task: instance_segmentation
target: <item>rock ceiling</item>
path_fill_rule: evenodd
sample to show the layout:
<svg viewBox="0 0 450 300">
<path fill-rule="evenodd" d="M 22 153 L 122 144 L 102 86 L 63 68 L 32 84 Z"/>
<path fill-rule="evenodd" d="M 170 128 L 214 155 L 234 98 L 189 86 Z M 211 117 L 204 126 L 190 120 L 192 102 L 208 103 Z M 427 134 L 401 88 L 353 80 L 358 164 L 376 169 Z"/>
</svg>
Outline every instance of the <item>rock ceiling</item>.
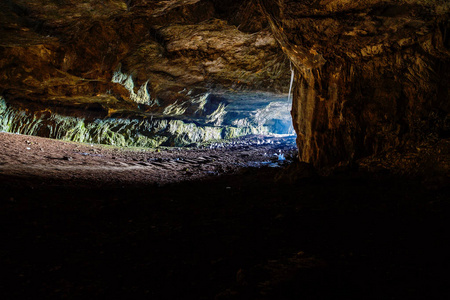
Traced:
<svg viewBox="0 0 450 300">
<path fill-rule="evenodd" d="M 1 79 L 2 92 L 12 98 L 30 99 L 40 101 L 79 96 L 93 96 L 111 90 L 112 98 L 129 101 L 129 92 L 118 84 L 110 83 L 114 73 L 121 64 L 121 71 L 132 75 L 136 88 L 148 81 L 148 89 L 152 97 L 169 101 L 186 97 L 183 89 L 196 87 L 205 89 L 214 86 L 279 91 L 285 91 L 290 73 L 287 68 L 288 63 L 267 28 L 263 29 L 263 22 L 248 24 L 253 16 L 258 14 L 255 6 L 247 3 L 240 7 L 248 12 L 237 11 L 226 19 L 221 19 L 221 5 L 208 1 L 13 1 L 2 4 L 1 67 L 4 73 Z M 240 18 L 246 18 L 240 13 L 249 15 L 240 29 Z"/>
<path fill-rule="evenodd" d="M 450 5 L 448 1 L 405 0 L 397 1 L 367 0 L 363 1 L 331 0 L 280 1 L 268 0 L 227 1 L 209 0 L 160 1 L 138 0 L 81 1 L 69 0 L 11 0 L 0 2 L 0 96 L 16 108 L 23 110 L 56 111 L 67 114 L 67 110 L 77 108 L 78 112 L 71 111 L 71 117 L 132 117 L 162 114 L 170 106 L 173 111 L 197 111 L 200 98 L 209 93 L 251 92 L 284 94 L 288 92 L 292 65 L 294 74 L 292 119 L 297 133 L 300 159 L 318 166 L 350 161 L 355 157 L 376 153 L 431 137 L 438 138 L 448 134 L 449 126 L 450 47 L 449 28 Z"/>
</svg>

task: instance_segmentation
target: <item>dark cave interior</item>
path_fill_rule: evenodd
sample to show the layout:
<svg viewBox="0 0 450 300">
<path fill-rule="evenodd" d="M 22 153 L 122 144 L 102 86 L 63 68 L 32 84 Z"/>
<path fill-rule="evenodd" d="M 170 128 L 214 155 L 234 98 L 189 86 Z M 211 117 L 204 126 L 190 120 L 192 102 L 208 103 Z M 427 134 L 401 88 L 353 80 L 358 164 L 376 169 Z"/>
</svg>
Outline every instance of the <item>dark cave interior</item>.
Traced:
<svg viewBox="0 0 450 300">
<path fill-rule="evenodd" d="M 450 1 L 446 0 L 225 0 L 83 0 L 5 0 L 0 2 L 0 218 L 3 245 L 0 251 L 1 270 L 0 295 L 4 299 L 88 299 L 93 298 L 212 299 L 446 299 L 450 296 L 448 255 L 450 179 Z"/>
</svg>

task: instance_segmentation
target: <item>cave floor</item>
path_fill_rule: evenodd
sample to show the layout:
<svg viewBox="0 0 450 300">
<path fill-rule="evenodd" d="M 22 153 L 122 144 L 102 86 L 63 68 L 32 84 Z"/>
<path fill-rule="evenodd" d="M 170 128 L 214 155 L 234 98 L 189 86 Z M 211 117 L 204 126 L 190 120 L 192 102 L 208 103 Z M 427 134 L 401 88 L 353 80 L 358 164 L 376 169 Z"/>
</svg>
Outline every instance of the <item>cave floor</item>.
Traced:
<svg viewBox="0 0 450 300">
<path fill-rule="evenodd" d="M 66 142 L 45 138 L 0 132 L 0 174 L 9 185 L 22 186 L 23 179 L 34 187 L 48 188 L 54 186 L 92 187 L 94 185 L 101 187 L 111 186 L 138 187 L 154 185 L 158 186 L 171 183 L 195 180 L 238 172 L 244 167 L 280 167 L 291 161 L 296 154 L 295 137 L 291 136 L 278 137 L 260 136 L 249 136 L 225 142 L 210 143 L 206 146 L 187 148 L 125 148 L 103 145 Z"/>
<path fill-rule="evenodd" d="M 92 298 L 211 299 L 447 299 L 449 295 L 449 223 L 448 140 L 401 156 L 408 158 L 408 167 L 401 168 L 385 159 L 373 158 L 360 161 L 357 167 L 338 170 L 327 176 L 316 176 L 301 166 L 283 164 L 293 155 L 293 142 L 277 138 L 250 137 L 222 148 L 212 144 L 212 149 L 162 149 L 158 152 L 141 149 L 123 150 L 111 147 L 56 141 L 34 137 L 0 133 L 0 180 L 0 218 L 2 237 L 0 256 L 2 275 L 0 289 L 4 299 L 88 299 Z M 421 164 L 432 165 L 430 161 L 440 162 L 425 173 L 411 173 L 410 169 L 425 169 Z M 286 161 L 278 160 L 280 152 L 287 157 Z M 391 154 L 392 161 L 398 161 L 398 154 Z"/>
</svg>

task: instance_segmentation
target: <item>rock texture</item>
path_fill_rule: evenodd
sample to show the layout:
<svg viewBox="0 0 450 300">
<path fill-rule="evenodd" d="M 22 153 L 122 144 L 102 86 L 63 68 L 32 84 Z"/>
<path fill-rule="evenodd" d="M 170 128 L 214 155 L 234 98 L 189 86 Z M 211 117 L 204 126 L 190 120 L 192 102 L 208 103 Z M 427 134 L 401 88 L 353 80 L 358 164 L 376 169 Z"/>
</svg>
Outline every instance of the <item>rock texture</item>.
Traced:
<svg viewBox="0 0 450 300">
<path fill-rule="evenodd" d="M 450 6 L 448 1 L 343 1 L 339 0 L 319 1 L 273 1 L 259 0 L 259 5 L 270 22 L 272 32 L 296 69 L 292 116 L 297 134 L 300 160 L 323 166 L 350 161 L 354 158 L 383 152 L 395 147 L 401 147 L 424 139 L 448 137 L 449 132 L 450 90 L 450 55 L 449 16 Z"/>
<path fill-rule="evenodd" d="M 114 116 L 131 118 L 160 114 L 169 109 L 189 111 L 187 107 L 208 92 L 221 90 L 234 91 L 259 91 L 285 93 L 289 90 L 290 62 L 295 70 L 292 114 L 300 160 L 319 167 L 351 162 L 356 158 L 414 144 L 427 139 L 437 139 L 449 136 L 450 50 L 450 3 L 445 0 L 366 0 L 362 1 L 332 0 L 279 1 L 271 0 L 222 1 L 216 0 L 174 0 L 166 1 L 132 0 L 87 1 L 10 0 L 0 2 L 0 95 L 10 104 L 25 110 L 32 105 L 41 105 L 37 110 L 49 112 L 71 108 L 70 116 L 97 113 L 103 118 Z"/>
<path fill-rule="evenodd" d="M 247 89 L 286 92 L 289 78 L 288 63 L 268 29 L 258 24 L 246 25 L 238 8 L 245 8 L 248 16 L 257 14 L 256 5 L 246 2 L 227 6 L 220 1 L 122 1 L 118 0 L 104 1 L 47 1 L 43 0 L 27 1 L 2 1 L 1 8 L 2 26 L 0 32 L 0 68 L 2 72 L 0 83 L 0 93 L 9 100 L 16 99 L 63 104 L 80 102 L 80 98 L 88 98 L 83 102 L 94 102 L 96 106 L 133 108 L 134 101 L 130 97 L 130 91 L 116 82 L 111 82 L 115 71 L 120 71 L 130 76 L 135 94 L 145 84 L 146 91 L 161 104 L 189 99 L 188 91 L 205 92 L 213 87 L 223 89 Z M 242 28 L 236 26 L 242 23 Z"/>
</svg>

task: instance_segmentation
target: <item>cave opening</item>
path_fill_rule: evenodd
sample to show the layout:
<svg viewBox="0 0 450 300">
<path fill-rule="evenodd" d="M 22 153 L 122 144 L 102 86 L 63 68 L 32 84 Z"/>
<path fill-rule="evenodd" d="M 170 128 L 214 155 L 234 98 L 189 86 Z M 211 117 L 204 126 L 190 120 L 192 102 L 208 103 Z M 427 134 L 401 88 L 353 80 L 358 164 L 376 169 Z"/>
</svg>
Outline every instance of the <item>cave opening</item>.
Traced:
<svg viewBox="0 0 450 300">
<path fill-rule="evenodd" d="M 8 299 L 47 298 L 257 299 L 443 299 L 449 293 L 447 270 L 450 185 L 450 92 L 449 5 L 447 0 L 285 1 L 265 0 L 130 0 L 10 0 L 0 2 L 0 226 L 4 243 L 0 252 L 1 270 L 0 295 Z"/>
<path fill-rule="evenodd" d="M 86 106 L 77 108 L 39 105 L 21 102 L 6 102 L 4 98 L 0 98 L 0 131 L 4 132 L 37 136 L 75 142 L 101 144 L 124 147 L 206 147 L 213 142 L 224 144 L 230 143 L 231 139 L 252 135 L 260 135 L 264 138 L 285 136 L 290 137 L 295 135 L 290 115 L 291 103 L 288 96 L 281 94 L 246 91 L 236 92 L 203 93 L 193 97 L 188 101 L 182 101 L 176 100 L 170 104 L 162 105 L 158 104 L 156 109 L 151 109 L 152 105 L 141 103 L 135 111 L 115 111 L 107 110 L 98 103 L 92 103 L 92 98 L 85 96 Z"/>
</svg>

